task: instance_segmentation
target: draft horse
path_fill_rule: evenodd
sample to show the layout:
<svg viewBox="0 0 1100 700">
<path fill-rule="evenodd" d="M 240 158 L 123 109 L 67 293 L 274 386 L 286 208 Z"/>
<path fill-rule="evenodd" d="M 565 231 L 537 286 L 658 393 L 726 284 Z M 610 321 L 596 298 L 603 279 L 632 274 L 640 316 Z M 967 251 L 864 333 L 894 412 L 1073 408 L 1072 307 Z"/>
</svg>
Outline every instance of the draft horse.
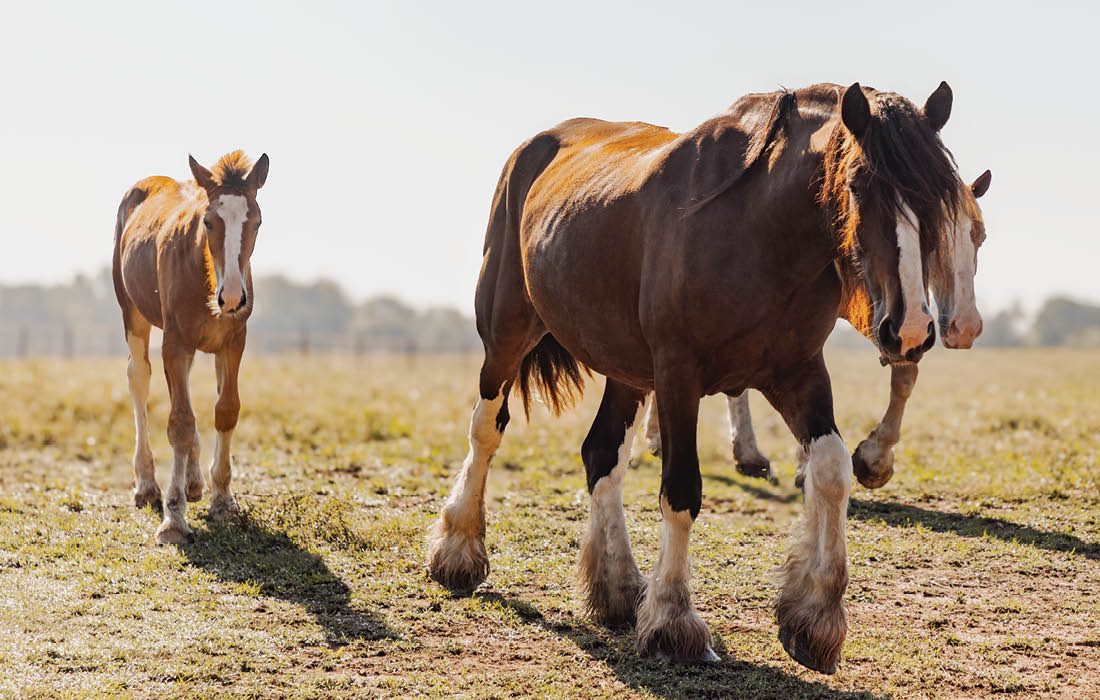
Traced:
<svg viewBox="0 0 1100 700">
<path fill-rule="evenodd" d="M 182 544 L 194 537 L 185 517 L 186 503 L 201 500 L 205 484 L 199 464 L 200 441 L 189 393 L 189 375 L 196 349 L 214 354 L 219 396 L 215 408 L 216 441 L 211 472 L 210 516 L 220 520 L 237 509 L 230 489 L 231 467 L 230 447 L 240 408 L 237 379 L 246 339 L 246 326 L 254 301 L 250 261 L 261 222 L 261 212 L 255 197 L 268 175 L 269 159 L 264 153 L 253 166 L 243 152 L 237 150 L 222 157 L 210 170 L 189 158 L 194 181 L 182 182 L 158 175 L 140 180 L 124 196 L 118 210 L 113 257 L 113 279 L 129 350 L 128 376 L 136 427 L 133 502 L 138 507 L 162 505 L 163 521 L 154 535 L 157 544 Z M 163 497 L 156 480 L 154 459 L 148 440 L 147 407 L 151 369 L 148 352 L 151 326 L 163 329 L 162 356 L 171 404 L 167 433 L 175 455 L 171 477 Z"/>
<path fill-rule="evenodd" d="M 583 366 L 607 376 L 603 400 L 582 449 L 591 499 L 590 521 L 580 557 L 580 578 L 590 612 L 607 624 L 635 620 L 639 652 L 686 660 L 716 660 L 708 628 L 691 604 L 688 557 L 689 533 L 701 507 L 702 486 L 696 447 L 698 408 L 702 395 L 761 390 L 807 451 L 804 520 L 784 566 L 776 609 L 780 641 L 794 660 L 820 672 L 835 672 L 847 626 L 843 596 L 848 580 L 845 532 L 852 463 L 834 421 L 831 388 L 821 349 L 835 321 L 843 287 L 837 265 L 860 270 L 869 293 L 863 310 L 888 361 L 915 362 L 935 343 L 934 325 L 925 300 L 925 265 L 958 194 L 953 166 L 937 134 L 949 116 L 952 91 L 943 83 L 920 109 L 901 96 L 862 87 L 818 84 L 803 89 L 745 96 L 724 113 L 683 135 L 645 124 L 574 119 L 536 136 L 514 152 L 501 175 L 492 206 L 475 302 L 478 330 L 486 349 L 466 460 L 430 538 L 428 568 L 432 577 L 452 590 L 473 590 L 486 576 L 484 489 L 489 466 L 509 419 L 507 397 L 516 383 L 526 408 L 535 390 L 557 412 L 581 389 Z M 650 390 L 655 390 L 662 429 L 661 550 L 653 575 L 645 582 L 635 564 L 625 526 L 622 491 L 632 434 Z"/>
<path fill-rule="evenodd" d="M 950 349 L 970 349 L 984 327 L 976 302 L 974 283 L 978 251 L 987 234 L 978 200 L 988 191 L 992 176 L 988 169 L 969 186 L 960 181 L 960 211 L 948 213 L 950 220 L 944 228 L 947 237 L 936 246 L 930 259 L 928 277 L 939 311 L 938 324 L 943 345 Z M 899 442 L 905 407 L 916 385 L 919 370 L 916 363 L 891 364 L 890 398 L 887 409 L 879 423 L 853 453 L 853 469 L 857 480 L 868 489 L 880 488 L 889 482 L 894 472 L 894 446 Z M 757 445 L 747 391 L 739 395 L 727 397 L 727 403 L 732 451 L 736 469 L 743 474 L 775 481 L 770 462 Z M 844 290 L 838 316 L 847 320 L 850 305 L 857 311 L 863 306 L 859 303 L 851 304 L 853 297 L 867 294 L 861 277 L 857 275 L 843 279 Z M 659 423 L 654 402 L 650 401 L 647 411 L 645 437 L 650 450 L 656 454 L 660 451 Z M 796 486 L 802 485 L 806 454 L 800 452 Z M 864 324 L 860 327 L 858 317 L 852 322 L 873 344 L 875 340 L 872 330 Z"/>
</svg>

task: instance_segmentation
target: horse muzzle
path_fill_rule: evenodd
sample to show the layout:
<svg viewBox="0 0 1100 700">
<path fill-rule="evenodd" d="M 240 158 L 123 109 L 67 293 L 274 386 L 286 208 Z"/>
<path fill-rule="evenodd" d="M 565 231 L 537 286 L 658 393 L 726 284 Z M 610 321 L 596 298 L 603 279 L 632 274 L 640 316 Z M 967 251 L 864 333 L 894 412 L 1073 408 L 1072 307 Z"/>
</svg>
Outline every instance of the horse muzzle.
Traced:
<svg viewBox="0 0 1100 700">
<path fill-rule="evenodd" d="M 908 337 L 903 341 L 902 332 L 888 316 L 883 318 L 876 329 L 876 335 L 884 363 L 895 364 L 908 362 L 915 363 L 919 361 L 927 351 L 933 347 L 936 339 L 935 323 L 929 318 L 924 339 L 915 344 L 911 333 L 907 333 Z"/>
</svg>

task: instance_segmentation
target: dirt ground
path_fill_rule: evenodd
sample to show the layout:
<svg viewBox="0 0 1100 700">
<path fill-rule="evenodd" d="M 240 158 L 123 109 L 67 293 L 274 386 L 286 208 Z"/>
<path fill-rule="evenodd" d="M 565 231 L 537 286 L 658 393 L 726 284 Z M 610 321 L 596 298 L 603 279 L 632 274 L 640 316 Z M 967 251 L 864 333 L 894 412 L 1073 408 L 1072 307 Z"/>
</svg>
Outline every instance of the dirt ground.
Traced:
<svg viewBox="0 0 1100 700">
<path fill-rule="evenodd" d="M 206 520 L 206 499 L 187 512 L 198 540 L 181 548 L 152 545 L 158 515 L 129 506 L 133 432 L 123 359 L 0 363 L 0 697 L 406 697 L 871 698 L 1100 698 L 1100 351 L 976 351 L 956 353 L 938 349 L 923 361 L 891 484 L 875 492 L 854 486 L 849 519 L 850 629 L 839 671 L 825 678 L 788 660 L 775 636 L 773 571 L 782 560 L 802 501 L 793 484 L 795 444 L 778 417 L 756 396 L 753 403 L 762 448 L 779 471 L 779 486 L 743 477 L 732 469 L 721 398 L 706 399 L 699 427 L 705 506 L 692 534 L 692 571 L 696 605 L 714 635 L 721 662 L 704 667 L 638 658 L 631 630 L 605 630 L 584 616 L 574 590 L 574 569 L 588 510 L 579 447 L 600 398 L 599 380 L 592 380 L 582 404 L 557 420 L 538 407 L 529 424 L 515 417 L 490 475 L 487 543 L 493 570 L 475 595 L 457 598 L 425 578 L 423 540 L 462 458 L 480 358 L 246 358 L 241 383 L 243 412 L 234 447 L 234 486 L 244 515 L 225 525 Z M 830 353 L 839 424 L 850 449 L 873 427 L 886 404 L 889 376 L 870 351 Z M 658 548 L 658 460 L 642 453 L 627 477 L 628 519 L 642 571 L 651 570 Z M 167 395 L 158 364 L 154 369 L 151 427 L 162 486 L 171 460 L 165 436 Z M 213 370 L 209 358 L 196 363 L 193 394 L 209 460 L 212 443 Z"/>
</svg>

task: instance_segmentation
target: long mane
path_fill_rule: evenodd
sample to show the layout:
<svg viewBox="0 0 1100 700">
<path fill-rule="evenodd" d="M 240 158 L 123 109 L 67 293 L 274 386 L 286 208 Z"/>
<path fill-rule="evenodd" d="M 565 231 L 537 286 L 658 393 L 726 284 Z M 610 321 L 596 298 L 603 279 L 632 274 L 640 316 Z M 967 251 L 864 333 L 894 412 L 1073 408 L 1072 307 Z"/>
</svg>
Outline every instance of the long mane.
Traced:
<svg viewBox="0 0 1100 700">
<path fill-rule="evenodd" d="M 872 92 L 870 101 L 873 118 L 865 135 L 858 141 L 839 124 L 832 134 L 825 153 L 823 186 L 819 196 L 820 203 L 830 210 L 842 244 L 850 250 L 854 247 L 854 213 L 849 208 L 848 181 L 850 170 L 857 161 L 871 173 L 867 183 L 868 195 L 880 202 L 905 203 L 916 216 L 923 245 L 933 249 L 945 236 L 959 207 L 958 177 L 953 156 L 912 103 L 897 94 Z"/>
</svg>

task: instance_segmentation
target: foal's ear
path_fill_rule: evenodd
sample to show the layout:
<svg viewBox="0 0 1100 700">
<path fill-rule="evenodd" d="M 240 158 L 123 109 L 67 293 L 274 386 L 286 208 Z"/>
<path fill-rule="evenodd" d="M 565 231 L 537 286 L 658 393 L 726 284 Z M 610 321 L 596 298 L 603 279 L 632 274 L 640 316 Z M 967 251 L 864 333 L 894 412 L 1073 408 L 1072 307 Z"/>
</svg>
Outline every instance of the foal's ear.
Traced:
<svg viewBox="0 0 1100 700">
<path fill-rule="evenodd" d="M 263 153 L 246 177 L 246 184 L 253 190 L 257 190 L 263 186 L 267 178 L 269 167 L 269 159 L 266 153 Z"/>
<path fill-rule="evenodd" d="M 860 138 L 866 131 L 869 125 L 871 117 L 869 104 L 859 83 L 855 82 L 845 90 L 841 99 L 841 114 L 844 125 L 856 138 Z"/>
<path fill-rule="evenodd" d="M 991 171 L 988 169 L 976 179 L 971 186 L 971 190 L 975 198 L 980 198 L 987 192 L 991 182 Z"/>
<path fill-rule="evenodd" d="M 210 189 L 215 186 L 214 178 L 211 172 L 199 163 L 189 154 L 189 163 L 192 174 L 198 184 L 205 189 Z"/>
<path fill-rule="evenodd" d="M 941 82 L 939 86 L 927 99 L 922 112 L 935 132 L 939 132 L 947 122 L 950 116 L 953 100 L 953 93 L 949 85 L 945 82 Z"/>
</svg>

